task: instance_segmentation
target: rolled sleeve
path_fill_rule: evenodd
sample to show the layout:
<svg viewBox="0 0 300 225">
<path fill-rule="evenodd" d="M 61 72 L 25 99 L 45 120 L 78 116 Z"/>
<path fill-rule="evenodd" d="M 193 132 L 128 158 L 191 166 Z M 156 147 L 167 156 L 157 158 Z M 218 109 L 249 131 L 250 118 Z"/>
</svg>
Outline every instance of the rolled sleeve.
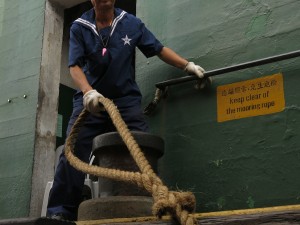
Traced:
<svg viewBox="0 0 300 225">
<path fill-rule="evenodd" d="M 141 29 L 142 35 L 139 42 L 137 46 L 141 51 L 147 58 L 154 56 L 160 53 L 163 47 L 164 47 L 159 40 L 155 37 L 153 33 L 147 29 L 143 23 L 141 23 Z"/>
<path fill-rule="evenodd" d="M 75 24 L 74 23 L 71 27 L 70 31 L 69 50 L 69 65 L 67 66 L 71 67 L 77 65 L 81 67 L 85 66 L 84 65 L 84 54 L 85 56 L 84 49 L 84 43 L 81 31 L 79 26 Z"/>
</svg>

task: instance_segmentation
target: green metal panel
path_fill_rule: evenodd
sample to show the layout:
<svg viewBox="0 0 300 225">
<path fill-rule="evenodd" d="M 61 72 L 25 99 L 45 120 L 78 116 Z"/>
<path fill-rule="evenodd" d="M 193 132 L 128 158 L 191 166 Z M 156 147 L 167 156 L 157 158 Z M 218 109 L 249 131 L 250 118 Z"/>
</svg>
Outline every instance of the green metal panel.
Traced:
<svg viewBox="0 0 300 225">
<path fill-rule="evenodd" d="M 27 1 L 13 0 L 0 0 L 0 88 L 1 92 L 0 99 L 0 149 L 1 153 L 0 162 L 0 219 L 7 218 L 28 217 L 31 191 L 31 179 L 33 163 L 35 127 L 38 87 L 41 58 L 42 41 L 44 18 L 44 1 L 26 0 Z"/>
<path fill-rule="evenodd" d="M 300 169 L 299 159 L 300 139 L 300 116 L 299 109 L 300 95 L 298 87 L 300 80 L 300 59 L 297 58 L 215 77 L 212 89 L 202 92 L 193 89 L 194 82 L 169 87 L 169 97 L 162 101 L 153 115 L 149 117 L 151 131 L 162 136 L 166 143 L 166 152 L 160 164 L 161 178 L 173 189 L 193 190 L 197 198 L 197 211 L 212 211 L 294 204 L 300 204 L 300 181 L 297 176 Z M 139 0 L 137 4 L 137 14 L 163 43 L 187 59 L 203 66 L 206 70 L 210 70 L 300 49 L 300 29 L 300 0 L 269 0 L 255 1 L 215 0 L 211 1 L 189 0 Z M 218 123 L 217 118 L 217 101 L 216 90 L 218 86 L 278 73 L 283 72 L 286 108 L 283 112 L 262 116 L 258 116 Z M 152 100 L 157 82 L 186 75 L 184 73 L 165 64 L 156 58 L 147 59 L 138 51 L 137 60 L 137 79 L 143 93 L 145 106 Z"/>
<path fill-rule="evenodd" d="M 69 119 L 72 113 L 72 98 L 76 91 L 73 89 L 62 84 L 60 84 L 60 92 L 59 99 L 58 114 L 60 115 L 60 119 L 58 127 L 61 131 L 57 131 L 56 142 L 56 147 L 58 147 L 65 144 L 64 143 L 66 138 L 66 134 L 68 125 Z"/>
</svg>

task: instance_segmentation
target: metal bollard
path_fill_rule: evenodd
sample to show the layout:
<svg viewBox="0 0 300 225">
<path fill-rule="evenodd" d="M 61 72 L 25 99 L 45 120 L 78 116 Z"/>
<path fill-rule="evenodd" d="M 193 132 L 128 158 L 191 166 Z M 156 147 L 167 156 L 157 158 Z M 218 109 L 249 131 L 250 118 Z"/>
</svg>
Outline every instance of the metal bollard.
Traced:
<svg viewBox="0 0 300 225">
<path fill-rule="evenodd" d="M 88 220 L 114 218 L 127 217 L 149 216 L 152 215 L 151 209 L 152 205 L 152 197 L 147 191 L 132 184 L 124 182 L 111 180 L 106 178 L 98 177 L 99 189 L 99 198 L 85 201 L 80 205 L 78 215 L 78 220 Z M 110 168 L 135 172 L 139 170 L 136 164 L 126 146 L 117 131 L 100 135 L 94 138 L 93 143 L 93 154 L 96 158 L 95 160 L 100 167 Z M 133 131 L 132 134 L 134 138 L 142 150 L 149 163 L 155 172 L 158 173 L 158 161 L 164 152 L 164 142 L 162 138 L 152 134 L 143 132 Z"/>
</svg>

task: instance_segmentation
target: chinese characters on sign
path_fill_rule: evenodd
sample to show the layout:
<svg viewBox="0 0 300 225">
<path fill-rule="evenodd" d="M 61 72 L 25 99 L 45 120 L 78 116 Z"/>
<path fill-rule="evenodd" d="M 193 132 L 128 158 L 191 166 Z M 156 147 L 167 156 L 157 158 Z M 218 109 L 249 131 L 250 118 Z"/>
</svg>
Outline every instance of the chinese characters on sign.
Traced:
<svg viewBox="0 0 300 225">
<path fill-rule="evenodd" d="M 217 89 L 217 104 L 218 122 L 222 122 L 232 120 L 249 117 L 274 113 L 283 111 L 285 107 L 284 91 L 283 86 L 283 77 L 281 73 L 273 75 L 251 80 L 220 86 Z"/>
</svg>

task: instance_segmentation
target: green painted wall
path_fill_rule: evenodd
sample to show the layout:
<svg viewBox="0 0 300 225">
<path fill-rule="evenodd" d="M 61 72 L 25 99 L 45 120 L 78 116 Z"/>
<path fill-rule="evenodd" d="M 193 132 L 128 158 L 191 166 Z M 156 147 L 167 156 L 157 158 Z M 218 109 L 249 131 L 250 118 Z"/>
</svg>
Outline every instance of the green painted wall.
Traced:
<svg viewBox="0 0 300 225">
<path fill-rule="evenodd" d="M 298 89 L 300 66 L 300 58 L 281 62 L 215 77 L 213 86 L 209 91 L 199 92 L 193 88 L 193 82 L 171 87 L 168 98 L 161 102 L 154 114 L 149 119 L 152 132 L 162 136 L 166 143 L 166 152 L 160 163 L 161 176 L 168 186 L 173 189 L 192 190 L 197 196 L 197 211 L 210 211 L 292 204 L 300 204 L 300 182 L 297 176 L 300 168 L 299 161 L 299 147 L 300 119 L 299 109 L 300 95 Z M 230 0 L 214 0 L 210 1 L 190 0 L 138 0 L 137 5 L 137 14 L 165 45 L 172 48 L 186 58 L 203 66 L 206 70 L 210 70 L 243 62 L 299 49 L 300 31 L 300 1 L 296 0 L 251 0 L 238 1 Z M 45 1 L 0 0 L 0 162 L 0 219 L 24 217 L 28 216 L 29 210 L 34 152 L 34 144 L 42 47 Z M 284 73 L 284 81 L 286 108 L 283 112 L 270 115 L 254 117 L 221 123 L 217 122 L 216 88 L 221 85 L 261 77 L 279 72 Z M 147 59 L 137 51 L 137 78 L 144 96 L 144 106 L 152 100 L 156 82 L 185 75 L 183 72 L 164 64 L 156 58 Z"/>
<path fill-rule="evenodd" d="M 44 19 L 44 7 L 45 1 L 28 0 L 24 1 L 16 0 L 0 0 L 0 88 L 1 92 L 0 97 L 0 201 L 0 219 L 24 217 L 28 216 L 31 190 L 31 178 L 33 166 L 34 142 L 36 118 L 36 113 L 38 98 L 39 79 L 41 58 L 42 42 Z M 10 104 L 7 99 L 11 100 Z"/>
<path fill-rule="evenodd" d="M 300 204 L 300 180 L 298 176 L 300 169 L 299 159 L 300 137 L 300 94 L 298 86 L 300 82 L 300 58 L 280 62 L 214 77 L 214 82 L 210 91 L 202 92 L 195 90 L 192 82 L 170 87 L 168 98 L 161 102 L 153 115 L 148 118 L 152 132 L 162 136 L 166 143 L 166 152 L 160 163 L 161 176 L 168 186 L 173 189 L 193 190 L 197 198 L 197 211 L 201 212 L 294 204 Z M 189 60 L 202 65 L 206 70 L 210 70 L 300 49 L 300 0 L 245 0 L 241 1 L 231 0 L 214 0 L 210 1 L 190 0 L 139 0 L 137 4 L 137 14 L 164 44 Z M 216 90 L 218 86 L 274 74 L 282 71 L 284 78 L 286 109 L 282 112 L 269 115 L 252 117 L 220 123 L 217 122 L 217 105 Z M 153 99 L 155 83 L 169 79 L 184 76 L 184 73 L 163 63 L 156 58 L 147 59 L 138 51 L 137 60 L 137 78 L 144 96 L 144 107 Z"/>
</svg>

